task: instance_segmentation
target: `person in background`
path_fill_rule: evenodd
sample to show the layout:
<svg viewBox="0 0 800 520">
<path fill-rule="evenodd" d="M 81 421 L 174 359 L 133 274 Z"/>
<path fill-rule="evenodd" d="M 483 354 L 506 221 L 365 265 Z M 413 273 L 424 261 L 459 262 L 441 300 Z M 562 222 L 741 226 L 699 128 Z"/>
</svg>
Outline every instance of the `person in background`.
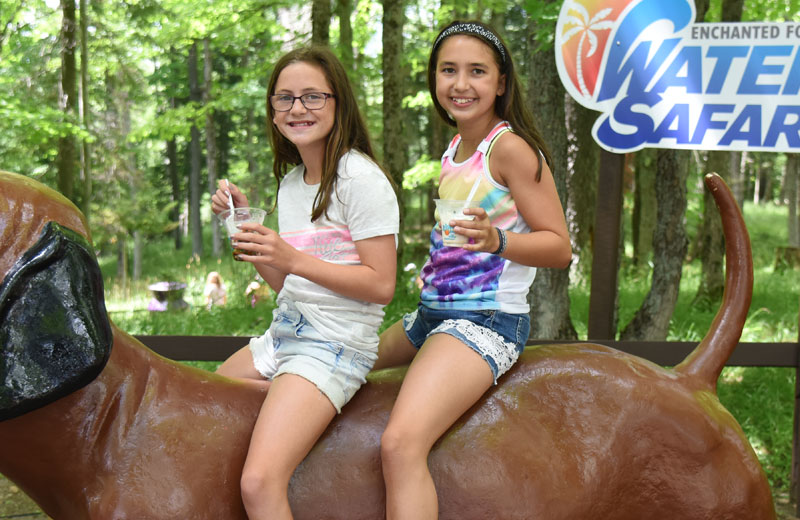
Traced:
<svg viewBox="0 0 800 520">
<path fill-rule="evenodd" d="M 212 271 L 207 275 L 206 284 L 204 290 L 204 295 L 206 308 L 209 309 L 214 306 L 224 306 L 227 301 L 227 292 L 220 276 L 218 272 Z"/>
<path fill-rule="evenodd" d="M 245 295 L 253 308 L 260 302 L 268 300 L 271 295 L 271 291 L 268 285 L 263 283 L 258 279 L 250 282 L 246 288 Z"/>
</svg>

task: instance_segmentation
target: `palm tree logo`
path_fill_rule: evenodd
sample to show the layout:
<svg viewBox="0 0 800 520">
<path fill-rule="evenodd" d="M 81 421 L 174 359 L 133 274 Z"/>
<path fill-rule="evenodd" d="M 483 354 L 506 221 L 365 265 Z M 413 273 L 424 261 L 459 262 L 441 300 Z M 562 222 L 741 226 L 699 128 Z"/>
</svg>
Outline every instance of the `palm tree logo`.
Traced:
<svg viewBox="0 0 800 520">
<path fill-rule="evenodd" d="M 588 89 L 585 82 L 583 68 L 584 47 L 588 39 L 589 47 L 585 57 L 589 58 L 596 52 L 598 45 L 597 31 L 613 29 L 614 21 L 605 20 L 612 12 L 613 8 L 604 8 L 597 12 L 594 16 L 590 17 L 588 10 L 581 4 L 574 0 L 568 0 L 568 13 L 563 25 L 575 25 L 561 35 L 561 48 L 574 36 L 580 34 L 580 38 L 577 49 L 576 72 L 580 93 L 585 97 L 591 97 L 592 93 Z"/>
</svg>

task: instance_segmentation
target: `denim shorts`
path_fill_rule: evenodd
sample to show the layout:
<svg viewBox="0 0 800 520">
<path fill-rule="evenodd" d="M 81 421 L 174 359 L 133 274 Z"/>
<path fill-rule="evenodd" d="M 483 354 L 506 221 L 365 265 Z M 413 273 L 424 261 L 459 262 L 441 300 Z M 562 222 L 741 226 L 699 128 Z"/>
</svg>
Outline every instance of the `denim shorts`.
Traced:
<svg viewBox="0 0 800 520">
<path fill-rule="evenodd" d="M 511 314 L 495 310 L 477 311 L 469 311 L 450 309 L 433 309 L 419 303 L 417 310 L 403 316 L 403 324 L 407 337 L 416 348 L 420 348 L 431 334 L 444 333 L 457 338 L 479 354 L 488 364 L 493 374 L 494 382 L 514 364 L 525 347 L 530 329 L 530 317 L 526 314 Z"/>
<path fill-rule="evenodd" d="M 339 413 L 344 405 L 349 401 L 364 382 L 377 357 L 376 352 L 364 352 L 337 341 L 330 340 L 322 336 L 303 316 L 291 302 L 284 302 L 273 311 L 273 320 L 271 326 L 263 336 L 251 339 L 249 346 L 252 354 L 255 368 L 267 379 L 273 379 L 282 374 L 292 374 L 302 377 L 315 385 L 330 401 Z"/>
</svg>

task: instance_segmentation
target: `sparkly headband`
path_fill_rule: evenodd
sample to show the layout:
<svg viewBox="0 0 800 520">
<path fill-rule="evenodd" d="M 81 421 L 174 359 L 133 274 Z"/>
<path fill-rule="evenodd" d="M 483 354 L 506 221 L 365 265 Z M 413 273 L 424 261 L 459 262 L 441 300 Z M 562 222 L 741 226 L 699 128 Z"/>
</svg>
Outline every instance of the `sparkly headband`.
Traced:
<svg viewBox="0 0 800 520">
<path fill-rule="evenodd" d="M 483 38 L 492 44 L 501 56 L 502 63 L 505 64 L 506 60 L 506 53 L 503 45 L 497 36 L 482 26 L 474 23 L 459 23 L 444 30 L 435 41 L 433 47 L 434 51 L 438 48 L 442 41 L 448 37 L 457 34 L 477 35 Z"/>
</svg>

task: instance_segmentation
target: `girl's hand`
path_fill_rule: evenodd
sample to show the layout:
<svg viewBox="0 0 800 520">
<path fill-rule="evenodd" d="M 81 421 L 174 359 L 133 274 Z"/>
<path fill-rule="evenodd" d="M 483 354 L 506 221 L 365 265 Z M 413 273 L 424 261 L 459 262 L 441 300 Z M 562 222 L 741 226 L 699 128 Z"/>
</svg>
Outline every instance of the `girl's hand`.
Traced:
<svg viewBox="0 0 800 520">
<path fill-rule="evenodd" d="M 452 221 L 455 226 L 454 231 L 458 234 L 463 235 L 472 239 L 472 243 L 468 243 L 461 246 L 464 249 L 472 251 L 492 252 L 497 250 L 499 246 L 499 238 L 484 208 L 477 207 L 468 207 L 463 209 L 464 215 L 474 215 L 474 220 L 456 220 Z"/>
<path fill-rule="evenodd" d="M 248 207 L 249 203 L 247 197 L 239 190 L 237 186 L 231 183 L 229 185 L 223 180 L 218 180 L 218 188 L 211 198 L 212 203 L 211 208 L 214 213 L 218 214 L 230 208 L 228 200 L 229 200 L 228 189 L 230 192 L 230 196 L 233 200 L 235 207 Z"/>
<path fill-rule="evenodd" d="M 294 260 L 299 252 L 281 238 L 277 232 L 260 224 L 252 223 L 245 223 L 240 226 L 241 232 L 232 235 L 233 245 L 236 249 L 242 250 L 247 253 L 238 255 L 238 259 L 255 264 L 263 264 L 287 274 L 293 272 L 292 268 Z"/>
</svg>

